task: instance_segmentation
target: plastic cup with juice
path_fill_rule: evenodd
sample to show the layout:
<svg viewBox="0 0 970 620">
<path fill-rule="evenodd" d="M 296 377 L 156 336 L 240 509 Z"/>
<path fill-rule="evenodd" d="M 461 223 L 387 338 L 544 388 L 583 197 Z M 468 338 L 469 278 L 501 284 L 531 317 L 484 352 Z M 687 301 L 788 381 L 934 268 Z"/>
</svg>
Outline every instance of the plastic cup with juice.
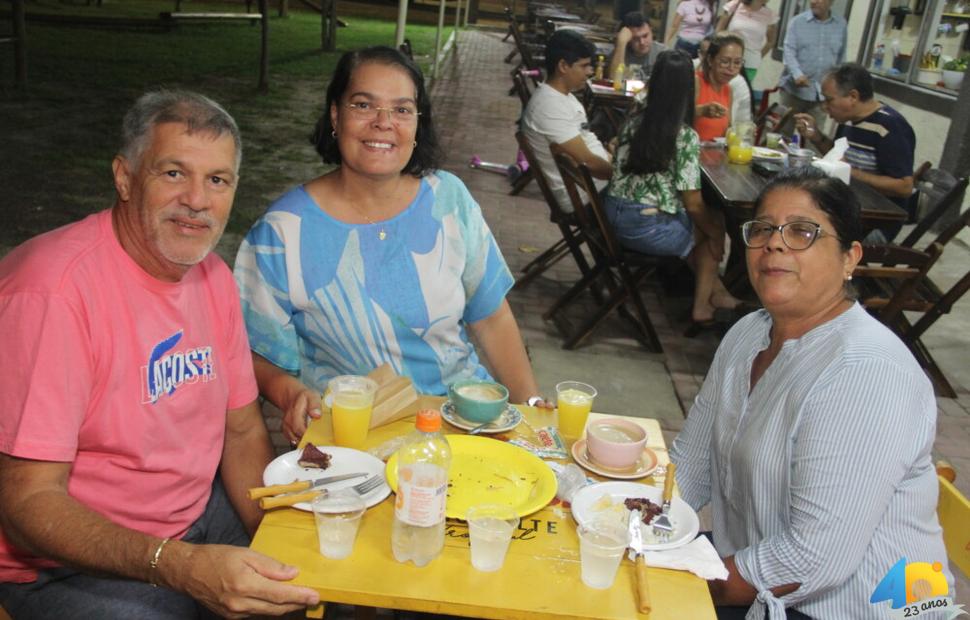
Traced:
<svg viewBox="0 0 970 620">
<path fill-rule="evenodd" d="M 574 438 L 580 437 L 585 427 L 587 419 L 592 408 L 593 400 L 597 393 L 596 389 L 587 384 L 573 381 L 565 381 L 556 385 L 557 397 L 557 409 L 560 433 L 564 436 Z"/>
<path fill-rule="evenodd" d="M 753 157 L 753 146 L 748 142 L 743 141 L 728 146 L 728 159 L 731 163 L 738 164 L 746 164 L 750 163 Z"/>
<path fill-rule="evenodd" d="M 369 430 L 374 398 L 377 387 L 377 383 L 366 377 L 350 375 L 334 377 L 328 384 L 332 399 L 331 411 L 335 445 L 362 450 Z"/>
</svg>

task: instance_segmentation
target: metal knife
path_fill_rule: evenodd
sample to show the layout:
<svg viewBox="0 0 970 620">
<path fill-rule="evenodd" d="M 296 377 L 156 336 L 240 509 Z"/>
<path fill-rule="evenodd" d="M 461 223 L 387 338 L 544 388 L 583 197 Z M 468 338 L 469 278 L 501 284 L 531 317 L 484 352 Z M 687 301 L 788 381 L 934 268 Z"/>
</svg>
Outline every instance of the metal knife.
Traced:
<svg viewBox="0 0 970 620">
<path fill-rule="evenodd" d="M 351 479 L 367 476 L 367 472 L 358 472 L 334 476 L 324 477 L 313 480 L 294 481 L 288 484 L 280 484 L 263 487 L 251 488 L 248 492 L 248 497 L 253 500 L 265 497 L 288 493 L 303 491 L 319 487 L 328 484 Z"/>
<path fill-rule="evenodd" d="M 647 568 L 643 557 L 642 524 L 642 512 L 638 510 L 630 510 L 628 525 L 628 531 L 630 542 L 629 546 L 635 565 L 637 600 L 637 608 L 640 613 L 650 614 L 651 608 L 647 578 Z"/>
</svg>

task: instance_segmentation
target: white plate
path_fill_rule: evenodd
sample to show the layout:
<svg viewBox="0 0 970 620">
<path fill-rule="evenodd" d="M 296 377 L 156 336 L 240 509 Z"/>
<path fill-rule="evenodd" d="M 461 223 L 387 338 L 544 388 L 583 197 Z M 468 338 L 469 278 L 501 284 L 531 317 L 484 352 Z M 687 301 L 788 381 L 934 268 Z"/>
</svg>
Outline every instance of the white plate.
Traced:
<svg viewBox="0 0 970 620">
<path fill-rule="evenodd" d="M 576 492 L 571 503 L 571 511 L 578 524 L 585 526 L 600 518 L 614 518 L 626 525 L 629 512 L 623 505 L 623 500 L 632 497 L 649 499 L 658 505 L 662 503 L 662 489 L 637 483 L 616 481 L 594 484 L 582 488 Z M 678 497 L 674 497 L 671 503 L 669 516 L 674 528 L 667 542 L 658 542 L 652 528 L 645 524 L 641 526 L 645 551 L 655 551 L 671 549 L 684 545 L 693 540 L 699 532 L 699 520 L 693 509 Z"/>
<path fill-rule="evenodd" d="M 522 420 L 522 415 L 517 408 L 512 405 L 508 405 L 505 411 L 490 426 L 483 429 L 477 434 L 494 434 L 508 431 L 514 429 Z M 466 430 L 472 430 L 481 424 L 472 422 L 459 416 L 454 406 L 450 401 L 446 401 L 441 407 L 440 411 L 445 421 L 459 429 Z"/>
<path fill-rule="evenodd" d="M 263 474 L 264 485 L 284 484 L 299 480 L 314 480 L 320 478 L 358 472 L 366 472 L 369 477 L 352 479 L 329 484 L 324 487 L 331 492 L 355 486 L 374 476 L 384 477 L 385 463 L 368 453 L 349 448 L 333 446 L 317 446 L 320 450 L 332 456 L 330 468 L 324 469 L 302 467 L 297 463 L 303 449 L 298 449 L 279 456 L 266 467 Z M 368 508 L 380 502 L 390 494 L 391 490 L 385 481 L 376 488 L 365 494 L 363 498 Z M 302 502 L 294 505 L 295 508 L 306 511 L 313 511 L 309 502 Z"/>
</svg>

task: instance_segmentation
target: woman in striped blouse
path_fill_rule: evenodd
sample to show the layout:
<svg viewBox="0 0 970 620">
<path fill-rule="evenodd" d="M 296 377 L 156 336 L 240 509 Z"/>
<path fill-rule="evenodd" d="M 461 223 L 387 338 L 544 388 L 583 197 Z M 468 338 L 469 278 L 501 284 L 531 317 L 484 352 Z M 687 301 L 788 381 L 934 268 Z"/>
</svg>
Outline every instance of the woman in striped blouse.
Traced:
<svg viewBox="0 0 970 620">
<path fill-rule="evenodd" d="M 780 175 L 767 186 L 756 203 L 755 218 L 742 227 L 751 282 L 765 309 L 746 316 L 727 334 L 671 453 L 683 498 L 696 509 L 711 503 L 714 544 L 729 569 L 729 580 L 710 583 L 720 618 L 762 618 L 766 605 L 771 619 L 790 618 L 886 618 L 889 603 L 871 595 L 897 561 L 938 563 L 951 590 L 952 584 L 936 513 L 938 484 L 930 457 L 935 434 L 936 404 L 931 385 L 905 345 L 854 301 L 849 280 L 862 255 L 858 203 L 846 185 L 809 166 Z"/>
</svg>

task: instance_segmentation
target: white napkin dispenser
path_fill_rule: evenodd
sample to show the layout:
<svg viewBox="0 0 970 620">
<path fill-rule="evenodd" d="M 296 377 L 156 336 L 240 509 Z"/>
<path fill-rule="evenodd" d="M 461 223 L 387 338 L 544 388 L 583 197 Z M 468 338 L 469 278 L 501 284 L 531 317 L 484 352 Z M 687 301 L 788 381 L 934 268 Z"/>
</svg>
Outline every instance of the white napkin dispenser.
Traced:
<svg viewBox="0 0 970 620">
<path fill-rule="evenodd" d="M 849 185 L 851 174 L 851 168 L 849 164 L 843 161 L 837 161 L 815 160 L 812 165 L 824 171 L 829 176 L 837 178 Z"/>
</svg>

